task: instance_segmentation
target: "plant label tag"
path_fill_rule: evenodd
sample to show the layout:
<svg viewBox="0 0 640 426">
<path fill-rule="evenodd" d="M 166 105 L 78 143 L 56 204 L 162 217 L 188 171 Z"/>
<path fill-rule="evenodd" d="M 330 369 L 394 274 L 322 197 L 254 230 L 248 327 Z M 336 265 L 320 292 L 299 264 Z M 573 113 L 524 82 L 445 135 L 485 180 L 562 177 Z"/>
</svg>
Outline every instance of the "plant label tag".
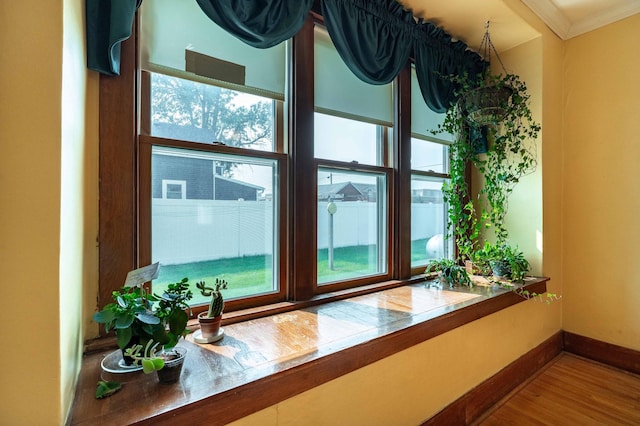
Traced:
<svg viewBox="0 0 640 426">
<path fill-rule="evenodd" d="M 146 282 L 150 281 L 158 277 L 160 265 L 158 261 L 156 263 L 140 268 L 130 271 L 127 275 L 124 285 L 124 287 L 135 287 L 140 286 Z"/>
</svg>

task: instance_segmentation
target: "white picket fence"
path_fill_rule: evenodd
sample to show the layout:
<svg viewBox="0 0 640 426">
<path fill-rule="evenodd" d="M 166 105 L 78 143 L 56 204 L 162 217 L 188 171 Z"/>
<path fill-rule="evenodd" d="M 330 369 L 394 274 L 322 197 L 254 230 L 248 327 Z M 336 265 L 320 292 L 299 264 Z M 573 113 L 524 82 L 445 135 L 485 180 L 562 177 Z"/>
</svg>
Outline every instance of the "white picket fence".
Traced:
<svg viewBox="0 0 640 426">
<path fill-rule="evenodd" d="M 163 264 L 185 263 L 226 258 L 272 254 L 274 245 L 272 224 L 273 210 L 272 201 L 174 200 L 152 199 L 152 259 Z M 338 202 L 333 222 L 333 247 L 342 247 L 375 244 L 378 227 L 376 203 L 364 202 Z M 430 237 L 443 231 L 443 204 L 412 204 L 411 240 Z M 328 247 L 329 227 L 329 215 L 326 202 L 318 202 L 318 243 L 320 248 Z"/>
</svg>

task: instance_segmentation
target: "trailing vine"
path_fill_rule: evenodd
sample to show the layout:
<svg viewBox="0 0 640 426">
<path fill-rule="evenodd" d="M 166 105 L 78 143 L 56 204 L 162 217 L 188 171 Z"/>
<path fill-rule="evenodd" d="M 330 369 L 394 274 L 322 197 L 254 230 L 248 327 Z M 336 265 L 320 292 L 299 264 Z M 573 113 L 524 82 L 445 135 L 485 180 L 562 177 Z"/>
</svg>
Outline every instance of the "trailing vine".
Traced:
<svg viewBox="0 0 640 426">
<path fill-rule="evenodd" d="M 449 77 L 458 87 L 456 94 L 459 100 L 447 110 L 444 121 L 433 133 L 450 133 L 456 136 L 450 148 L 450 181 L 443 186 L 443 197 L 448 206 L 447 236 L 454 239 L 457 247 L 459 260 L 469 259 L 474 251 L 480 231 L 484 228 L 493 230 L 497 244 L 506 244 L 508 235 L 504 222 L 508 207 L 508 199 L 516 185 L 522 177 L 534 171 L 537 165 L 535 141 L 541 129 L 540 125 L 534 121 L 529 106 L 530 97 L 525 84 L 514 74 L 502 74 L 473 79 L 466 75 Z M 486 179 L 474 205 L 465 176 L 467 164 L 473 164 Z M 500 90 L 508 95 L 491 108 L 487 108 L 488 114 L 480 115 L 484 101 L 494 101 Z M 478 148 L 477 134 L 485 134 L 488 145 L 484 154 Z"/>
</svg>

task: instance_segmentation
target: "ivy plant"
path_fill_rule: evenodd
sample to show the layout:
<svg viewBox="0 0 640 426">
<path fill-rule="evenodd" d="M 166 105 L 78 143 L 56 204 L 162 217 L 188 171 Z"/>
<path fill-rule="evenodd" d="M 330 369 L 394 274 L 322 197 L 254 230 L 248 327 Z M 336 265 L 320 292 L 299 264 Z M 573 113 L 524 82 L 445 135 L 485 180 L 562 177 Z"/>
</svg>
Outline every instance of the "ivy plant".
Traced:
<svg viewBox="0 0 640 426">
<path fill-rule="evenodd" d="M 507 244 L 508 234 L 504 221 L 508 208 L 508 200 L 515 186 L 523 176 L 534 171 L 537 165 L 535 141 L 541 129 L 540 125 L 534 120 L 529 106 L 530 100 L 526 85 L 515 74 L 508 74 L 471 76 L 465 75 L 448 77 L 457 87 L 456 94 L 458 101 L 447 110 L 443 123 L 433 130 L 433 134 L 450 133 L 456 136 L 450 148 L 450 181 L 443 186 L 443 197 L 448 206 L 448 237 L 453 238 L 458 249 L 458 260 L 470 259 L 476 248 L 479 235 L 483 229 L 492 229 L 498 245 Z M 476 199 L 472 199 L 466 176 L 468 165 L 474 165 L 484 178 L 484 184 Z M 490 100 L 486 97 L 496 97 L 494 107 L 473 105 Z M 479 149 L 478 134 L 486 137 L 487 149 Z M 485 115 L 479 108 L 484 108 L 488 111 Z M 498 98 L 499 93 L 508 95 Z"/>
</svg>

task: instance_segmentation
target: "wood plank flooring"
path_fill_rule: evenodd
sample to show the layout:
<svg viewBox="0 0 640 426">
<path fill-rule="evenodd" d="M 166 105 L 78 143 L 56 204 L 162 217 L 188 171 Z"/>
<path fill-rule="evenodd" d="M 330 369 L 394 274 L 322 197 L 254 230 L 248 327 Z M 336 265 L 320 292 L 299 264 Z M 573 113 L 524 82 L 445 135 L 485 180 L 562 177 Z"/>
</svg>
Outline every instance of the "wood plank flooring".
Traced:
<svg viewBox="0 0 640 426">
<path fill-rule="evenodd" d="M 567 353 L 562 353 L 555 359 L 540 373 L 529 382 L 480 419 L 476 424 L 484 426 L 499 425 L 621 425 L 640 425 L 640 376 L 617 369 Z"/>
</svg>

